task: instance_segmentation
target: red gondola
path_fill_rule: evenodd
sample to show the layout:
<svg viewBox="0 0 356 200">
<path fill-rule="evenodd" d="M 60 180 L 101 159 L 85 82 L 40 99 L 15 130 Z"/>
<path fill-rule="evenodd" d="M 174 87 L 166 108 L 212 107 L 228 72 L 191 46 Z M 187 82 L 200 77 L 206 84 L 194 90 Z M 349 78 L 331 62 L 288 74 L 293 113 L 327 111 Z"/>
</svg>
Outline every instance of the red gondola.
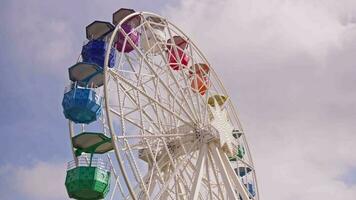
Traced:
<svg viewBox="0 0 356 200">
<path fill-rule="evenodd" d="M 174 36 L 173 39 L 173 41 L 175 45 L 171 45 L 172 43 L 171 39 L 170 39 L 167 41 L 168 45 L 167 44 L 168 52 L 168 56 L 169 66 L 174 70 L 181 70 L 179 69 L 184 68 L 188 65 L 189 59 L 189 57 L 184 51 L 186 48 L 188 44 L 187 41 L 180 36 Z"/>
</svg>

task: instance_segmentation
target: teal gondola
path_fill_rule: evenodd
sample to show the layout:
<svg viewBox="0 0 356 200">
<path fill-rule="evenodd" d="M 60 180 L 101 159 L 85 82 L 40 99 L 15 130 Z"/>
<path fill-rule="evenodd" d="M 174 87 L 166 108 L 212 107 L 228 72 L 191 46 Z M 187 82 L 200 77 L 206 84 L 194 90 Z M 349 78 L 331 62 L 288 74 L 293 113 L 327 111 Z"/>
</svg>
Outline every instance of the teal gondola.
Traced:
<svg viewBox="0 0 356 200">
<path fill-rule="evenodd" d="M 62 101 L 63 111 L 66 118 L 76 123 L 81 123 L 88 124 L 98 119 L 102 112 L 102 98 L 97 95 L 95 91 L 89 88 L 85 88 L 73 87 L 71 90 L 65 93 Z"/>
</svg>

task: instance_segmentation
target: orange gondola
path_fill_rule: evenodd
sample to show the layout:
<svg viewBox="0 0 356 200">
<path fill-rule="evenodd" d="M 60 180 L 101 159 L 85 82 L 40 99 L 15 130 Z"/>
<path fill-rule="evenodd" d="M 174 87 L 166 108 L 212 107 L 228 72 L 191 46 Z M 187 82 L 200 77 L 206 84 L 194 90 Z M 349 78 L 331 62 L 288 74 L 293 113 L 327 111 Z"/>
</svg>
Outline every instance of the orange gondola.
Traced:
<svg viewBox="0 0 356 200">
<path fill-rule="evenodd" d="M 193 91 L 194 92 L 198 92 L 202 95 L 204 95 L 209 87 L 210 85 L 210 84 L 209 80 L 207 76 L 203 76 L 199 75 L 195 74 L 197 75 L 193 75 L 193 77 L 191 81 L 191 87 Z"/>
<path fill-rule="evenodd" d="M 202 77 L 207 76 L 210 70 L 210 69 L 208 65 L 204 63 L 197 63 L 190 67 L 189 73 L 189 77 L 192 77 L 194 74 L 199 75 Z"/>
<path fill-rule="evenodd" d="M 202 95 L 204 95 L 209 87 L 210 86 L 210 82 L 208 77 L 210 69 L 208 65 L 204 63 L 196 63 L 189 68 L 189 72 L 188 76 L 192 79 L 191 82 L 191 87 L 194 92 L 198 92 Z"/>
</svg>

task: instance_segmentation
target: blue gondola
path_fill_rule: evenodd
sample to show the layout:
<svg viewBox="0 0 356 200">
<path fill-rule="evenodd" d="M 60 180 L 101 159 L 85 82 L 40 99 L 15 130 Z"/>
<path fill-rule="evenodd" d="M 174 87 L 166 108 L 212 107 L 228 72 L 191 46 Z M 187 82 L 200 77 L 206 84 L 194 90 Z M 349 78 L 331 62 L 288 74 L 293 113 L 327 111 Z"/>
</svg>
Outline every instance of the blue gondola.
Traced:
<svg viewBox="0 0 356 200">
<path fill-rule="evenodd" d="M 83 62 L 79 62 L 69 68 L 69 79 L 73 82 L 82 87 L 99 87 L 103 85 L 103 72 L 102 68 L 95 64 Z"/>
<path fill-rule="evenodd" d="M 105 37 L 110 36 L 115 27 L 110 22 L 100 21 L 97 20 L 86 26 L 86 38 L 89 40 L 93 40 L 100 39 Z"/>
<path fill-rule="evenodd" d="M 114 48 L 109 48 L 106 40 L 111 34 L 114 28 L 112 24 L 108 22 L 99 21 L 95 21 L 86 27 L 86 36 L 89 42 L 82 47 L 81 56 L 82 54 L 82 62 L 79 62 L 69 68 L 69 77 L 71 81 L 76 82 L 76 84 L 82 87 L 99 87 L 103 85 L 103 71 L 106 52 L 110 50 L 108 65 L 109 69 L 115 65 L 116 53 Z"/>
<path fill-rule="evenodd" d="M 241 177 L 245 176 L 246 175 L 252 171 L 252 169 L 248 167 L 239 167 L 234 169 L 235 173 L 239 175 Z"/>
<path fill-rule="evenodd" d="M 247 186 L 245 183 L 245 185 L 247 188 L 250 194 L 250 195 L 254 197 L 256 194 L 254 186 L 252 183 L 247 183 Z"/>
<path fill-rule="evenodd" d="M 115 58 L 116 56 L 114 48 L 108 47 L 107 42 L 107 38 L 111 36 L 114 27 L 111 23 L 102 21 L 94 21 L 86 27 L 86 36 L 89 42 L 83 46 L 81 54 L 82 56 L 83 62 L 95 64 L 102 68 L 104 67 L 104 63 L 106 51 L 110 50 L 108 67 L 113 67 L 115 63 Z"/>
<path fill-rule="evenodd" d="M 99 87 L 103 85 L 103 71 L 106 49 L 107 51 L 107 43 L 102 40 L 90 40 L 87 44 L 83 46 L 81 54 L 82 56 L 83 62 L 76 63 L 76 64 L 69 68 L 69 77 L 71 81 L 76 82 L 79 86 L 84 87 Z M 109 55 L 109 62 L 108 67 L 112 68 L 115 64 L 115 60 L 116 54 L 114 48 L 111 48 L 111 51 Z"/>
<path fill-rule="evenodd" d="M 102 112 L 102 98 L 98 96 L 94 90 L 87 88 L 83 88 L 73 87 L 70 91 L 65 93 L 62 101 L 63 111 L 66 118 L 76 123 L 81 123 L 88 124 L 98 119 Z"/>
<path fill-rule="evenodd" d="M 105 54 L 107 50 L 107 44 L 105 41 L 101 40 L 92 40 L 87 43 L 87 44 L 83 46 L 81 54 L 82 56 L 83 62 L 92 63 L 96 64 L 103 69 L 104 65 Z M 109 61 L 108 66 L 112 68 L 115 64 L 115 58 L 116 56 L 114 48 L 111 48 L 111 50 L 109 56 Z"/>
</svg>

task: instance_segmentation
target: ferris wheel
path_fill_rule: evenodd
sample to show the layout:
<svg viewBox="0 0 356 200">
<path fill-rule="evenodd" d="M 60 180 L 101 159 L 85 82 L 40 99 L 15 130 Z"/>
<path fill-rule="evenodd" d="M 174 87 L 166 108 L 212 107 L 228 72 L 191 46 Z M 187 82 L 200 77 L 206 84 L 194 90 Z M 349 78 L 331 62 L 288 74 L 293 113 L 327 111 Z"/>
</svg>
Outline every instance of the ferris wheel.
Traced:
<svg viewBox="0 0 356 200">
<path fill-rule="evenodd" d="M 70 138 L 74 160 L 68 163 L 68 167 L 65 185 L 70 198 L 86 200 L 101 199 L 164 199 L 236 199 L 240 200 L 259 199 L 255 170 L 245 135 L 232 102 L 212 66 L 188 36 L 166 19 L 156 14 L 122 8 L 113 14 L 113 22 L 95 21 L 86 27 L 87 40 L 84 44 L 78 62 L 69 68 L 70 85 L 66 88 L 62 103 L 65 117 L 69 120 Z"/>
</svg>

